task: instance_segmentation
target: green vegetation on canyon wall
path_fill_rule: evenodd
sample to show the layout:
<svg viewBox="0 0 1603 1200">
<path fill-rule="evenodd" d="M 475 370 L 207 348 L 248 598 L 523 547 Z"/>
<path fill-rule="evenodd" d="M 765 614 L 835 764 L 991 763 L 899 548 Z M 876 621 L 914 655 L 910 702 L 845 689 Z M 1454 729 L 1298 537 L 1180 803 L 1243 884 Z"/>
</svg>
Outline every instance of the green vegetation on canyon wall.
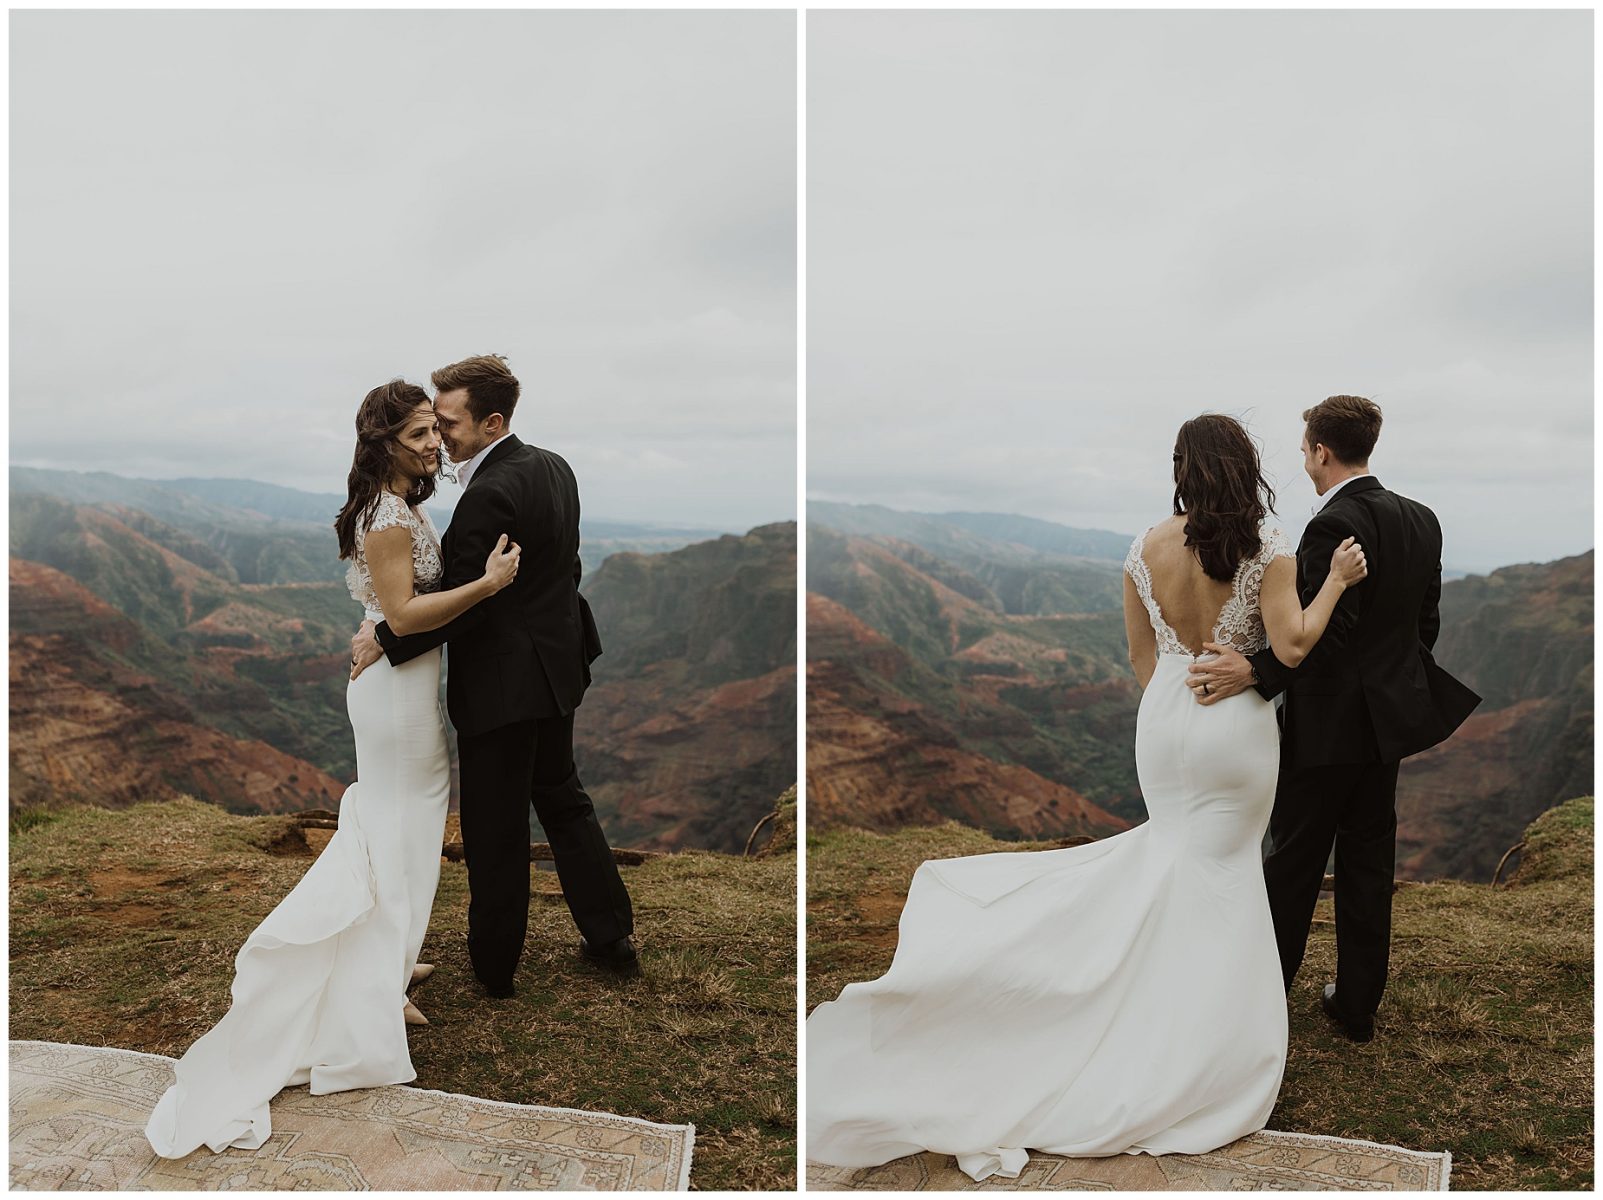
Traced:
<svg viewBox="0 0 1603 1200">
<path fill-rule="evenodd" d="M 689 846 L 738 851 L 777 793 L 796 778 L 796 525 L 781 522 L 656 555 L 620 554 L 610 556 L 584 585 L 606 645 L 577 723 L 583 776 L 614 842 L 670 848 Z"/>
</svg>

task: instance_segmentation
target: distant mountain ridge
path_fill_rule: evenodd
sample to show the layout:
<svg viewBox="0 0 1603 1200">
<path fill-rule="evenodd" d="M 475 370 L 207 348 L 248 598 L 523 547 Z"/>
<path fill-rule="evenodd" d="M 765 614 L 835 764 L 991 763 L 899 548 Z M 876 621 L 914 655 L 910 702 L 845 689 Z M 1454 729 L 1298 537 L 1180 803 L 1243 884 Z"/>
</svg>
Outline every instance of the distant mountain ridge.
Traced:
<svg viewBox="0 0 1603 1200">
<path fill-rule="evenodd" d="M 124 477 L 107 472 L 78 472 L 12 465 L 10 469 L 10 494 L 45 494 L 77 504 L 115 504 L 140 511 L 186 531 L 228 554 L 243 582 L 306 582 L 344 578 L 345 565 L 339 562 L 332 522 L 346 501 L 344 494 L 308 492 L 256 480 L 189 478 L 157 481 Z M 657 553 L 722 535 L 724 530 L 650 521 L 626 521 L 585 518 L 581 524 L 581 556 L 587 570 L 595 570 L 608 554 L 624 551 Z M 446 529 L 455 505 L 444 491 L 427 505 L 439 528 Z M 261 564 L 248 561 L 244 547 L 269 547 Z"/>
<path fill-rule="evenodd" d="M 808 502 L 808 526 L 880 543 L 925 572 L 944 576 L 953 588 L 1000 612 L 1021 615 L 1100 611 L 1118 606 L 1122 592 L 1121 565 L 1131 539 L 1118 534 L 1072 528 L 1032 518 L 990 513 L 921 514 L 900 512 L 884 507 Z"/>
<path fill-rule="evenodd" d="M 10 481 L 12 510 L 32 497 L 46 497 L 75 506 L 111 506 L 117 510 L 136 511 L 188 540 L 182 553 L 204 569 L 217 572 L 233 582 L 259 584 L 326 582 L 344 579 L 345 565 L 339 561 L 331 514 L 322 526 L 301 520 L 290 520 L 219 503 L 161 483 L 126 478 L 102 472 L 84 473 L 12 467 Z M 201 545 L 213 552 L 204 562 L 193 557 Z M 12 553 L 18 553 L 16 534 L 12 535 Z"/>
<path fill-rule="evenodd" d="M 1076 528 L 1033 517 L 991 512 L 959 512 L 929 513 L 902 511 L 879 505 L 858 505 L 808 500 L 808 522 L 822 524 L 850 534 L 891 536 L 915 543 L 935 552 L 964 548 L 962 539 L 953 531 L 966 531 L 980 539 L 974 545 L 993 553 L 1001 546 L 1055 556 L 1077 557 L 1122 562 L 1134 535 Z"/>
<path fill-rule="evenodd" d="M 304 522 L 322 527 L 329 525 L 345 503 L 345 495 L 335 493 L 311 493 L 288 487 L 255 480 L 216 478 L 182 478 L 152 483 L 222 506 L 247 510 L 275 519 Z"/>
</svg>

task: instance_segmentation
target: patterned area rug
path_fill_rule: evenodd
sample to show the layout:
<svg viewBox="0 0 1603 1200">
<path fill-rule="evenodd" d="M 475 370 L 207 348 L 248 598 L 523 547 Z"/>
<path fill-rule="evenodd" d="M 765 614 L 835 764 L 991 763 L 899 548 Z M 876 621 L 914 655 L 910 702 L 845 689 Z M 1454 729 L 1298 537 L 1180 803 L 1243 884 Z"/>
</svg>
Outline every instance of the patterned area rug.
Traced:
<svg viewBox="0 0 1603 1200">
<path fill-rule="evenodd" d="M 1210 1153 L 1194 1155 L 1122 1155 L 1106 1158 L 1073 1158 L 1033 1153 L 1017 1179 L 993 1177 L 977 1184 L 959 1169 L 953 1157 L 929 1153 L 902 1158 L 876 1168 L 851 1169 L 808 1163 L 808 1190 L 964 1191 L 1033 1190 L 1161 1191 L 1338 1190 L 1447 1191 L 1451 1154 L 1422 1152 L 1335 1137 L 1260 1131 Z"/>
<path fill-rule="evenodd" d="M 271 1102 L 272 1136 L 259 1150 L 197 1151 L 178 1161 L 155 1156 L 142 1132 L 149 1113 L 173 1078 L 173 1059 L 125 1050 L 13 1040 L 10 1058 L 10 1184 L 17 1190 L 576 1190 L 642 1191 L 687 1189 L 695 1129 L 597 1113 L 511 1104 L 399 1085 L 312 1097 L 304 1086 L 285 1090 Z"/>
</svg>

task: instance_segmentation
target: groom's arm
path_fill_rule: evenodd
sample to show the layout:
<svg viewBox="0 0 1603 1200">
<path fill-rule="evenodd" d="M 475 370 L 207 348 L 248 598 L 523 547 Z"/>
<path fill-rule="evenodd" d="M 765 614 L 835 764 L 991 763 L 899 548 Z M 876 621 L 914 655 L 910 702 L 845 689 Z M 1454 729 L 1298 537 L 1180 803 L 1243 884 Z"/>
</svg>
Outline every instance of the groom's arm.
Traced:
<svg viewBox="0 0 1603 1200">
<path fill-rule="evenodd" d="M 1441 563 L 1438 561 L 1422 602 L 1419 623 L 1420 640 L 1428 651 L 1433 649 L 1439 635 L 1441 624 L 1439 609 L 1439 602 L 1441 590 Z"/>
<path fill-rule="evenodd" d="M 450 530 L 451 549 L 441 586 L 444 591 L 470 582 L 483 574 L 484 564 L 502 533 L 511 533 L 515 515 L 509 498 L 498 490 L 482 485 L 471 492 L 465 492 L 452 519 Z M 451 622 L 433 630 L 402 636 L 395 634 L 386 621 L 374 629 L 374 635 L 392 666 L 399 666 L 473 628 L 485 619 L 490 610 L 490 601 L 481 601 Z"/>
<path fill-rule="evenodd" d="M 1285 690 L 1291 679 L 1292 670 L 1279 662 L 1267 646 L 1265 649 L 1248 657 L 1255 679 L 1252 686 L 1265 700 L 1271 700 Z"/>
<path fill-rule="evenodd" d="M 1433 651 L 1441 626 L 1439 608 L 1442 580 L 1442 568 L 1440 546 L 1441 533 L 1439 524 L 1431 514 L 1434 523 L 1438 547 L 1437 561 L 1422 600 L 1419 619 L 1419 632 L 1421 641 L 1427 650 Z"/>
</svg>

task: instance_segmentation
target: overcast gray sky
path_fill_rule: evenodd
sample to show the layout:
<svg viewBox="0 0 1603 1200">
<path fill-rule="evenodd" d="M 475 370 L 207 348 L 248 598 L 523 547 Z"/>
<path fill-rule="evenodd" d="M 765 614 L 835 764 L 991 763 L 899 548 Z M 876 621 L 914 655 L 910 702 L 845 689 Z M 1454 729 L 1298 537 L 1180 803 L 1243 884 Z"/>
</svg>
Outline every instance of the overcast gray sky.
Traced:
<svg viewBox="0 0 1603 1200">
<path fill-rule="evenodd" d="M 1313 496 L 1297 455 L 1302 409 L 1333 393 L 1371 396 L 1387 418 L 1372 467 L 1385 484 L 1432 505 L 1444 521 L 1447 563 L 1472 570 L 1575 553 L 1592 546 L 1592 14 L 1585 12 L 822 12 L 808 16 L 808 495 L 909 509 L 1010 511 L 1133 534 L 1169 512 L 1172 438 L 1182 420 L 1208 409 L 1244 417 L 1264 444 L 1288 532 L 1299 534 Z"/>
<path fill-rule="evenodd" d="M 156 477 L 251 477 L 315 491 L 344 491 L 356 406 L 369 389 L 398 374 L 426 385 L 431 369 L 474 353 L 506 353 L 524 388 L 513 431 L 570 459 L 590 516 L 695 523 L 733 530 L 795 516 L 795 15 L 788 12 L 97 11 L 11 14 L 12 223 L 11 462 Z"/>
</svg>

